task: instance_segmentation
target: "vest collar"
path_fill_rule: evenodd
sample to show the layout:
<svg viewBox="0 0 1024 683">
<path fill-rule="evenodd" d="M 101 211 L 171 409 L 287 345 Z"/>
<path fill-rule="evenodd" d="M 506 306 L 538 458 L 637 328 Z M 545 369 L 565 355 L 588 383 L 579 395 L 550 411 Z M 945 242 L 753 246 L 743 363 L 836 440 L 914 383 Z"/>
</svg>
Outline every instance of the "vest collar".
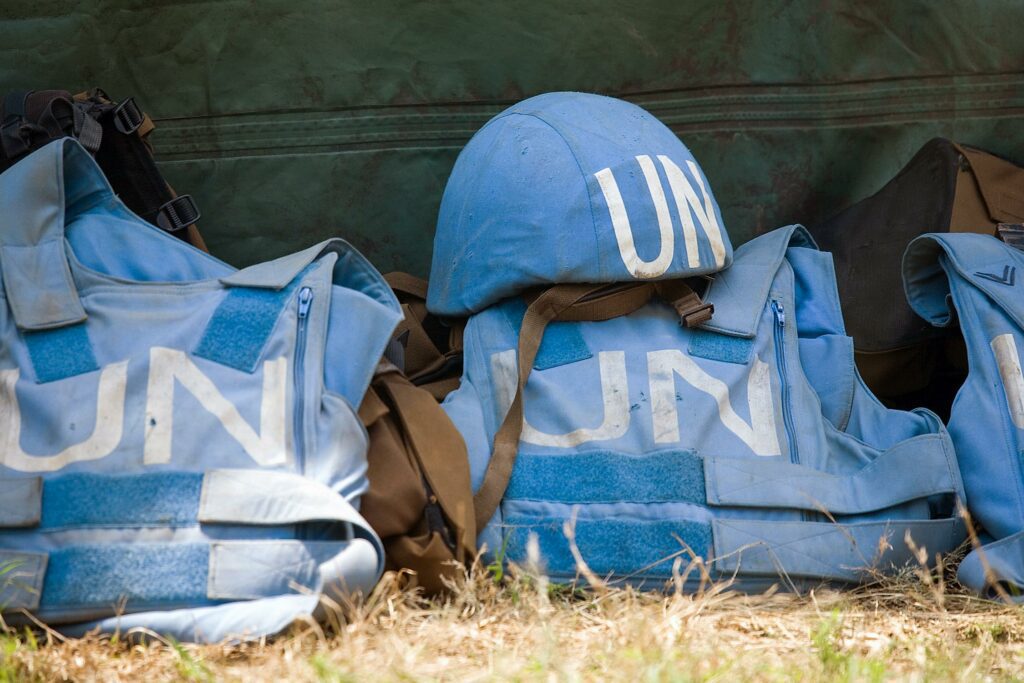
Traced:
<svg viewBox="0 0 1024 683">
<path fill-rule="evenodd" d="M 716 275 L 708 290 L 705 300 L 715 305 L 714 317 L 701 327 L 706 330 L 737 337 L 754 338 L 775 277 L 786 255 L 787 249 L 792 246 L 818 248 L 803 225 L 790 225 L 757 237 L 736 249 L 732 265 Z"/>
</svg>

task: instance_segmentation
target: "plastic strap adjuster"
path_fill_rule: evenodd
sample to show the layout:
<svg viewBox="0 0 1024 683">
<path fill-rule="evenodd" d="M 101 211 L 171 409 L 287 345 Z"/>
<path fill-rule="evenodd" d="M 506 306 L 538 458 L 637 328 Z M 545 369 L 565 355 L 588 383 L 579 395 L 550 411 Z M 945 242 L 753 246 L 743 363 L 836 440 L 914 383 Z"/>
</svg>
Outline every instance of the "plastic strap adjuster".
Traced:
<svg viewBox="0 0 1024 683">
<path fill-rule="evenodd" d="M 173 233 L 179 231 L 196 222 L 201 216 L 198 206 L 190 195 L 184 194 L 169 201 L 160 207 L 157 213 L 156 219 L 159 227 L 167 232 Z"/>
<path fill-rule="evenodd" d="M 114 123 L 116 129 L 123 134 L 128 135 L 135 133 L 144 122 L 144 116 L 138 106 L 135 102 L 133 97 L 129 97 L 116 106 L 113 111 Z"/>
<path fill-rule="evenodd" d="M 712 319 L 714 311 L 714 303 L 703 303 L 699 306 L 685 311 L 680 310 L 681 323 L 687 328 L 696 327 Z"/>
</svg>

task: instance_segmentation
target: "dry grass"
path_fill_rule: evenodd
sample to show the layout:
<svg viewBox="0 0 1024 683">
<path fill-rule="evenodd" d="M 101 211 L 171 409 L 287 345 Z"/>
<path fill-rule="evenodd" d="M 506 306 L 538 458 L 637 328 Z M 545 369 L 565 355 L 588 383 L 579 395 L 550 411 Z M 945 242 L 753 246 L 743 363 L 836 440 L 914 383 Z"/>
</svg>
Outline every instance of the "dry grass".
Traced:
<svg viewBox="0 0 1024 683">
<path fill-rule="evenodd" d="M 429 601 L 398 587 L 399 577 L 390 574 L 363 604 L 345 609 L 345 621 L 326 631 L 313 625 L 298 626 L 288 635 L 268 642 L 229 646 L 178 645 L 151 638 L 144 644 L 128 644 L 124 639 L 96 638 L 62 641 L 57 635 L 6 634 L 0 641 L 0 680 L 336 680 L 625 680 L 629 681 L 752 680 L 1021 680 L 1024 675 L 1024 609 L 986 602 L 949 590 L 937 574 L 917 571 L 853 592 L 819 590 L 801 596 L 771 592 L 756 596 L 739 595 L 722 583 L 693 596 L 673 591 L 661 594 L 603 587 L 586 592 L 551 586 L 539 574 L 517 570 L 499 582 L 481 568 L 449 599 Z"/>
</svg>

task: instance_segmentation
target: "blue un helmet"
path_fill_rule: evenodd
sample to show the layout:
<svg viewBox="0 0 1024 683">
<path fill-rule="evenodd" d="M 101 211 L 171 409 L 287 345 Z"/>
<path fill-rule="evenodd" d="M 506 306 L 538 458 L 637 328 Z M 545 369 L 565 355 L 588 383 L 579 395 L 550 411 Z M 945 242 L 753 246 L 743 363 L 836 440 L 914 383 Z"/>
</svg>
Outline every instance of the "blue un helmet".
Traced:
<svg viewBox="0 0 1024 683">
<path fill-rule="evenodd" d="M 458 157 L 443 197 L 436 232 L 427 307 L 438 315 L 470 315 L 532 286 L 562 283 L 604 283 L 689 277 L 717 272 L 732 263 L 732 249 L 709 183 L 691 153 L 667 127 L 639 106 L 613 98 L 583 93 L 557 92 L 526 99 L 493 118 L 473 137 Z"/>
</svg>

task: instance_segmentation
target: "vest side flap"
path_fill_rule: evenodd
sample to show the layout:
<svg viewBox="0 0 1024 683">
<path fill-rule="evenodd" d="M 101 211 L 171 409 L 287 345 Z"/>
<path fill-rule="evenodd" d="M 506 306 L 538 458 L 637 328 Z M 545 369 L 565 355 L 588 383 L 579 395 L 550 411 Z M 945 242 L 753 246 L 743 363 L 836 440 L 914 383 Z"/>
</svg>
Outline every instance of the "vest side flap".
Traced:
<svg viewBox="0 0 1024 683">
<path fill-rule="evenodd" d="M 42 498 L 42 477 L 37 477 L 0 480 L 0 527 L 11 528 L 21 528 L 37 526 L 41 521 Z"/>
<path fill-rule="evenodd" d="M 927 234 L 916 239 L 909 245 L 903 261 L 904 286 L 910 306 L 922 317 L 937 327 L 949 326 L 953 318 L 953 306 L 950 293 L 949 275 L 950 267 L 965 281 L 988 297 L 1020 327 L 1024 329 L 1024 308 L 1021 304 L 1020 288 L 1024 286 L 1024 281 L 1019 282 L 1018 270 L 1024 278 L 1024 253 L 990 236 L 966 233 Z"/>
<path fill-rule="evenodd" d="M 91 160 L 78 143 L 71 141 L 56 141 L 33 153 L 0 175 L 0 256 L 4 292 L 17 325 L 21 330 L 40 330 L 62 327 L 83 321 L 86 317 L 68 265 L 64 241 L 66 184 L 73 195 L 96 190 L 110 192 L 102 176 L 97 178 Z"/>
<path fill-rule="evenodd" d="M 769 295 L 771 286 L 790 246 L 804 246 L 817 248 L 809 233 L 801 225 L 792 225 L 769 232 L 746 243 L 735 250 L 733 264 L 715 276 L 704 299 L 715 306 L 714 318 L 701 326 L 705 330 L 738 337 L 751 338 L 755 337 L 759 320 Z"/>
</svg>

